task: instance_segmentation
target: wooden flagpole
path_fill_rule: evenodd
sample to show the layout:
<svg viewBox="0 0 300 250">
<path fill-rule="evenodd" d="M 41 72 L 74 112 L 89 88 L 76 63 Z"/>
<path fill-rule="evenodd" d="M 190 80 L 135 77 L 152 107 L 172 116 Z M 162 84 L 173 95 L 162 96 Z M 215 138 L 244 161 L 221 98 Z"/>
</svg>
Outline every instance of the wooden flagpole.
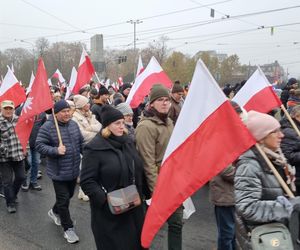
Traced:
<svg viewBox="0 0 300 250">
<path fill-rule="evenodd" d="M 54 113 L 54 109 L 52 107 L 52 113 L 56 129 L 58 137 L 59 142 L 59 146 L 63 146 L 62 138 L 61 135 L 58 124 L 56 117 Z"/>
<path fill-rule="evenodd" d="M 283 111 L 285 115 L 296 132 L 299 137 L 300 137 L 300 132 L 294 121 L 292 119 L 290 115 L 287 111 L 283 104 L 279 107 L 283 110 Z"/>
</svg>

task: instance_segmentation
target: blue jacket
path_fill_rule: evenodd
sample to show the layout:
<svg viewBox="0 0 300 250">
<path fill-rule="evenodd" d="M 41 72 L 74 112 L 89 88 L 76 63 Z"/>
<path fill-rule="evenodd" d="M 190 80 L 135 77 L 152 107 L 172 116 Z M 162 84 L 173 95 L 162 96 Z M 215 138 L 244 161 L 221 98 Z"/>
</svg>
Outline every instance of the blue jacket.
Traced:
<svg viewBox="0 0 300 250">
<path fill-rule="evenodd" d="M 59 181 L 65 181 L 72 180 L 76 179 L 79 175 L 79 167 L 81 159 L 80 154 L 82 150 L 83 140 L 80 130 L 78 126 L 75 122 L 71 120 L 67 123 L 62 123 L 58 122 L 59 127 L 63 143 L 66 148 L 66 152 L 65 155 L 58 155 L 58 148 L 59 143 L 57 133 L 52 115 L 40 129 L 36 141 L 36 148 L 38 151 L 40 153 L 47 156 L 47 174 L 51 179 Z"/>
</svg>

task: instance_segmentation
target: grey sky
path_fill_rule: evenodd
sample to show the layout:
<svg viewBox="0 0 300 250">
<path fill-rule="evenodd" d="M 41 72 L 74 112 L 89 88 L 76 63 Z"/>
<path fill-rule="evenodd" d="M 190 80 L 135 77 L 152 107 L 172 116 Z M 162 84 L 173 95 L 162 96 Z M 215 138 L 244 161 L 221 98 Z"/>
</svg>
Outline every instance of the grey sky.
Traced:
<svg viewBox="0 0 300 250">
<path fill-rule="evenodd" d="M 273 62 L 277 59 L 292 76 L 299 77 L 300 73 L 300 8 L 265 14 L 236 18 L 231 18 L 205 25 L 198 25 L 202 22 L 217 20 L 226 14 L 232 16 L 300 5 L 300 0 L 189 0 L 131 0 L 123 1 L 112 0 L 106 1 L 85 0 L 0 0 L 0 50 L 15 47 L 31 48 L 31 44 L 39 37 L 46 36 L 51 42 L 62 41 L 79 41 L 86 42 L 89 48 L 89 38 L 95 34 L 104 34 L 104 47 L 123 49 L 133 47 L 133 25 L 125 21 L 138 19 L 144 21 L 137 25 L 137 47 L 142 48 L 152 41 L 157 39 L 162 35 L 169 36 L 168 47 L 192 55 L 201 50 L 216 50 L 221 53 L 236 54 L 240 57 L 242 63 L 261 64 Z M 273 37 L 270 28 L 257 29 L 261 26 L 267 27 L 294 23 L 299 24 L 279 27 L 275 27 Z M 210 17 L 210 7 L 216 9 L 215 18 Z M 23 43 L 14 39 L 27 41 L 30 43 Z M 203 5 L 209 5 L 209 7 L 200 7 Z M 195 8 L 189 11 L 182 10 Z M 187 24 L 191 24 L 187 29 Z"/>
</svg>

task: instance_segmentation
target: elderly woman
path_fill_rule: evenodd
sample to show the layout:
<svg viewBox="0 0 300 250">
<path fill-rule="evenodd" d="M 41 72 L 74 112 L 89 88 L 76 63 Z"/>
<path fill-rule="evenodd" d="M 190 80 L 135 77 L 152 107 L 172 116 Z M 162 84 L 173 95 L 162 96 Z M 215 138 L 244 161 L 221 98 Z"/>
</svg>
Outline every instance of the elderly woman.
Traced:
<svg viewBox="0 0 300 250">
<path fill-rule="evenodd" d="M 90 110 L 90 106 L 89 99 L 86 97 L 82 95 L 74 95 L 73 99 L 75 110 L 73 114 L 72 120 L 74 120 L 78 125 L 80 129 L 80 131 L 84 139 L 84 144 L 86 144 L 94 138 L 97 133 L 101 130 L 102 125 L 97 121 L 95 117 Z M 87 195 L 85 195 L 80 186 L 79 188 L 78 199 L 85 201 L 89 201 L 89 199 Z"/>
<path fill-rule="evenodd" d="M 143 168 L 143 163 L 132 141 L 128 139 L 125 128 L 123 113 L 108 105 L 102 109 L 101 117 L 103 128 L 85 148 L 83 155 L 82 169 L 81 174 L 81 186 L 83 190 L 90 198 L 92 231 L 95 239 L 98 250 L 137 250 L 142 249 L 140 242 L 141 231 L 143 223 L 144 217 L 143 207 L 141 205 L 121 214 L 116 215 L 111 212 L 108 205 L 106 193 L 127 187 L 135 182 L 140 196 L 142 192 Z"/>
<path fill-rule="evenodd" d="M 296 204 L 298 204 L 298 199 L 287 199 L 278 181 L 261 156 L 254 146 L 239 158 L 236 165 L 237 167 L 234 183 L 235 191 L 235 199 L 237 223 L 236 238 L 237 236 L 237 243 L 241 249 L 252 249 L 247 233 L 257 226 L 260 225 L 273 222 L 286 223 L 290 216 Z M 246 125 L 256 140 L 260 145 L 281 175 L 285 177 L 284 168 L 287 164 L 285 159 L 280 150 L 280 145 L 283 135 L 280 129 L 280 124 L 276 119 L 269 115 L 253 111 L 248 112 L 248 118 Z"/>
</svg>

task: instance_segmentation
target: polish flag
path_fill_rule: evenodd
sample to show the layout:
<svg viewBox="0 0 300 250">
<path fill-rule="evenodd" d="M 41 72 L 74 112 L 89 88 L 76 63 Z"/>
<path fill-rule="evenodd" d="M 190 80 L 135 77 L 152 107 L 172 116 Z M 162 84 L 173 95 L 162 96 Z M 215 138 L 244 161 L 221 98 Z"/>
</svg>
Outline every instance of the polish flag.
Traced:
<svg viewBox="0 0 300 250">
<path fill-rule="evenodd" d="M 123 78 L 122 77 L 118 77 L 118 81 L 117 79 L 119 87 L 121 87 L 124 83 L 123 82 Z"/>
<path fill-rule="evenodd" d="M 78 94 L 79 90 L 85 85 L 88 84 L 95 72 L 95 70 L 93 65 L 88 55 L 84 49 L 83 50 L 78 68 L 78 72 L 76 82 L 74 87 L 71 93 Z"/>
<path fill-rule="evenodd" d="M 29 85 L 26 91 L 26 96 L 30 93 L 32 86 L 32 85 L 34 81 L 35 77 L 33 73 L 33 71 L 32 71 Z"/>
<path fill-rule="evenodd" d="M 76 82 L 77 76 L 77 72 L 74 66 L 72 69 L 70 80 L 69 83 L 69 87 L 68 85 L 65 97 L 65 100 L 67 100 L 71 94 Z"/>
<path fill-rule="evenodd" d="M 47 75 L 43 60 L 39 59 L 37 71 L 36 76 L 32 85 L 31 91 L 22 109 L 22 111 L 15 128 L 17 134 L 23 148 L 23 151 L 26 152 L 26 148 L 34 122 L 34 117 L 39 114 L 53 107 L 52 95 L 51 95 L 49 86 L 47 80 Z"/>
<path fill-rule="evenodd" d="M 281 106 L 282 103 L 274 91 L 272 86 L 259 66 L 258 68 L 252 75 L 241 89 L 237 93 L 232 100 L 237 103 L 247 111 L 253 110 L 259 112 L 263 113 L 267 113 L 276 108 Z"/>
<path fill-rule="evenodd" d="M 255 144 L 255 140 L 251 135 L 227 99 L 201 60 L 198 60 L 189 91 L 173 132 L 166 150 L 156 185 L 154 191 L 151 204 L 148 209 L 143 227 L 141 239 L 143 247 L 148 248 L 156 233 L 169 217 L 184 201 L 248 149 Z"/>
<path fill-rule="evenodd" d="M 138 65 L 136 75 L 136 79 L 138 76 L 139 75 L 144 71 L 144 67 L 142 61 L 141 55 L 139 55 Z"/>
<path fill-rule="evenodd" d="M 168 88 L 171 89 L 172 85 L 172 82 L 167 75 L 163 70 L 155 58 L 156 57 L 152 57 L 148 65 L 144 71 L 135 79 L 135 82 L 132 87 L 127 98 L 126 103 L 127 103 L 133 108 L 134 108 L 138 107 L 140 103 L 144 100 L 145 96 L 149 95 L 150 90 L 154 84 L 160 83 L 164 85 Z"/>
<path fill-rule="evenodd" d="M 53 74 L 51 78 L 55 78 L 58 79 L 59 83 L 61 84 L 65 83 L 65 80 L 62 74 L 59 70 L 60 69 L 57 69 L 54 74 Z"/>
<path fill-rule="evenodd" d="M 4 78 L 0 88 L 0 103 L 4 100 L 9 100 L 13 101 L 16 107 L 18 106 L 26 100 L 26 94 L 24 89 L 19 83 L 12 70 L 8 67 L 8 69 L 7 73 Z"/>
</svg>

